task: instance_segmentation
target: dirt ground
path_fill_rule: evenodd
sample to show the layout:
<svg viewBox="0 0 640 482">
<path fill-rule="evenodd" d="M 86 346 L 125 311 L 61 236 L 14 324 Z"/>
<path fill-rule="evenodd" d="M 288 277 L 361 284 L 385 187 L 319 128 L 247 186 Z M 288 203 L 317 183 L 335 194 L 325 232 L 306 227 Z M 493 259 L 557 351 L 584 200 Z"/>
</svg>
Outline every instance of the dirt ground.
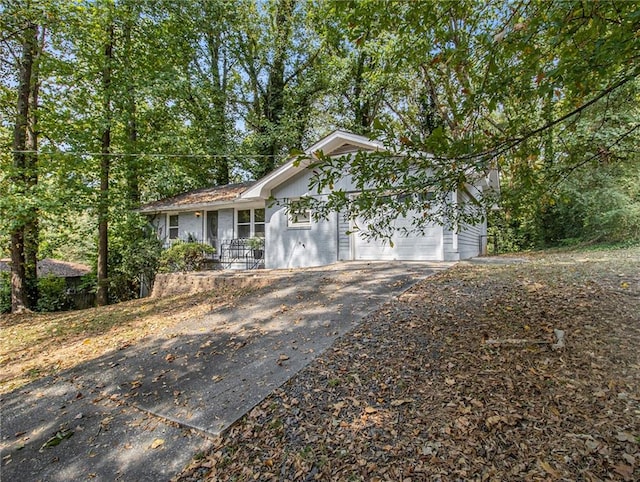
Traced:
<svg viewBox="0 0 640 482">
<path fill-rule="evenodd" d="M 640 480 L 640 247 L 621 250 L 531 254 L 525 264 L 462 263 L 417 285 L 399 299 L 389 303 L 336 343 L 334 347 L 265 400 L 219 439 L 210 453 L 202 454 L 174 480 L 364 480 L 368 481 L 471 480 Z M 558 331 L 565 331 L 565 347 L 556 347 Z"/>
</svg>

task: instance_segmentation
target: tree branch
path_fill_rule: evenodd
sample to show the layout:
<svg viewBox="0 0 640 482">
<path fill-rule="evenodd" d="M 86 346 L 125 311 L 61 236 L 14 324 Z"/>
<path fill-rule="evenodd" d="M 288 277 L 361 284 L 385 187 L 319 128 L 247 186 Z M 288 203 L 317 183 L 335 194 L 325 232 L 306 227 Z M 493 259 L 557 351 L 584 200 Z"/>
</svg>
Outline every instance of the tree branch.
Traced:
<svg viewBox="0 0 640 482">
<path fill-rule="evenodd" d="M 525 141 L 573 117 L 624 85 L 633 80 L 640 75 L 640 68 L 635 71 L 602 91 L 598 95 L 592 99 L 562 116 L 538 128 L 534 129 L 519 137 L 505 140 L 492 149 L 477 153 L 459 157 L 462 160 L 487 157 L 490 159 L 494 159 L 517 146 L 521 144 Z"/>
</svg>

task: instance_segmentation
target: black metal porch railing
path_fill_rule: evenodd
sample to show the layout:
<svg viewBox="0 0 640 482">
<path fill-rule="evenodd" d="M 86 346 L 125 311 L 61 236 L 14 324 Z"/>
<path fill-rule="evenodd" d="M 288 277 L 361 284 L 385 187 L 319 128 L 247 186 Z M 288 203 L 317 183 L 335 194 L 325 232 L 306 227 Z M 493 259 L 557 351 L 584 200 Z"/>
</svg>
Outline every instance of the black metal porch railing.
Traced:
<svg viewBox="0 0 640 482">
<path fill-rule="evenodd" d="M 216 248 L 216 252 L 207 256 L 206 269 L 214 269 L 218 268 L 227 269 L 233 268 L 256 269 L 264 268 L 264 243 L 256 240 L 261 238 L 249 238 L 227 239 L 221 240 L 218 247 L 218 238 L 212 238 L 203 240 L 191 235 L 186 239 L 179 241 L 194 243 L 211 246 Z M 163 241 L 163 245 L 166 250 L 172 243 L 179 240 L 170 240 L 166 237 Z"/>
<path fill-rule="evenodd" d="M 255 246 L 255 241 L 252 239 L 239 238 L 235 239 L 222 240 L 220 244 L 220 263 L 224 269 L 229 269 L 239 264 L 244 264 L 244 269 L 257 269 L 264 268 L 264 246 Z"/>
</svg>

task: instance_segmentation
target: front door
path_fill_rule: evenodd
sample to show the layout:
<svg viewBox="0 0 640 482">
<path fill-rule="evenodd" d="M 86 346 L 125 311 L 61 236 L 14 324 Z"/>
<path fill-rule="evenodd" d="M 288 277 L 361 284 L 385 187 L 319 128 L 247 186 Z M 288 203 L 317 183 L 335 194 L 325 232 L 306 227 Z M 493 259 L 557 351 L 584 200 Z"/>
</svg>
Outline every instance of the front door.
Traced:
<svg viewBox="0 0 640 482">
<path fill-rule="evenodd" d="M 218 237 L 218 211 L 206 211 L 206 242 L 215 248 L 217 253 L 219 252 Z"/>
</svg>

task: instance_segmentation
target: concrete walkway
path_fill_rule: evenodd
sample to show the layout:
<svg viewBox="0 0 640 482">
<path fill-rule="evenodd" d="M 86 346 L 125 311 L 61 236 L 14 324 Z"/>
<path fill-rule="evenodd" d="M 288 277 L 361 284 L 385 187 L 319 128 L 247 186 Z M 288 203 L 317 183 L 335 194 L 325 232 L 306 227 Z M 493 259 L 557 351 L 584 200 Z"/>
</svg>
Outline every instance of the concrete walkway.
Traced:
<svg viewBox="0 0 640 482">
<path fill-rule="evenodd" d="M 34 481 L 119 480 L 154 481 L 167 480 L 180 471 L 194 455 L 210 447 L 210 438 L 222 432 L 331 345 L 335 339 L 349 331 L 365 316 L 421 279 L 449 266 L 444 263 L 358 263 L 339 263 L 328 267 L 278 273 L 266 272 L 274 284 L 244 298 L 235 306 L 215 311 L 200 319 L 190 320 L 137 344 L 81 365 L 54 378 L 47 378 L 2 397 L 1 481 Z"/>
</svg>

